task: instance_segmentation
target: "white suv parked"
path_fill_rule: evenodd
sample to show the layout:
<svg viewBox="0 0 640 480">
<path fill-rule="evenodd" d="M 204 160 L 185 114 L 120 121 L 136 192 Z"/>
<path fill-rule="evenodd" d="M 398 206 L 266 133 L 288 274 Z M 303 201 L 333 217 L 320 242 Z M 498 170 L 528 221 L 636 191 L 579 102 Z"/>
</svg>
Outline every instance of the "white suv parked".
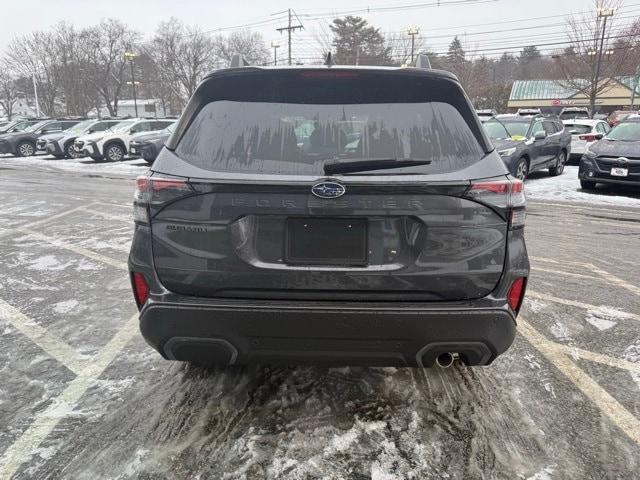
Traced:
<svg viewBox="0 0 640 480">
<path fill-rule="evenodd" d="M 572 156 L 582 156 L 588 146 L 594 142 L 599 140 L 609 132 L 610 128 L 607 122 L 602 120 L 576 118 L 572 119 L 562 120 L 566 130 L 569 130 L 572 136 L 571 145 L 571 152 Z"/>
<path fill-rule="evenodd" d="M 77 152 L 83 155 L 87 155 L 96 160 L 122 161 L 125 157 L 129 143 L 133 136 L 140 133 L 161 130 L 175 122 L 175 119 L 128 119 L 121 122 L 106 131 L 83 136 L 76 139 L 74 145 Z"/>
</svg>

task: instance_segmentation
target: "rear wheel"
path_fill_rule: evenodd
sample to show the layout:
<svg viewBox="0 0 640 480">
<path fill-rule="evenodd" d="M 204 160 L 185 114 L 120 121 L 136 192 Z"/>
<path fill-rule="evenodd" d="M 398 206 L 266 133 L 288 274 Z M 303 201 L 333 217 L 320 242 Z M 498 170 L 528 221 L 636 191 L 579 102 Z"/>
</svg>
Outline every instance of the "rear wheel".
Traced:
<svg viewBox="0 0 640 480">
<path fill-rule="evenodd" d="M 585 180 L 580 180 L 580 184 L 582 189 L 587 190 L 594 190 L 596 186 L 596 182 Z"/>
<path fill-rule="evenodd" d="M 554 167 L 549 167 L 549 174 L 552 176 L 557 176 L 562 174 L 564 170 L 567 155 L 565 151 L 563 150 L 557 155 L 556 164 Z"/>
<path fill-rule="evenodd" d="M 515 169 L 515 177 L 524 182 L 526 178 L 528 173 L 528 164 L 525 158 L 520 158 L 522 159 L 519 159 Z"/>
<path fill-rule="evenodd" d="M 124 149 L 120 145 L 116 144 L 110 144 L 106 146 L 104 155 L 106 159 L 112 162 L 122 161 L 124 159 L 125 153 Z"/>
<path fill-rule="evenodd" d="M 28 157 L 34 155 L 35 151 L 35 145 L 29 142 L 23 142 L 19 144 L 18 145 L 16 151 L 18 156 L 23 157 Z"/>
</svg>

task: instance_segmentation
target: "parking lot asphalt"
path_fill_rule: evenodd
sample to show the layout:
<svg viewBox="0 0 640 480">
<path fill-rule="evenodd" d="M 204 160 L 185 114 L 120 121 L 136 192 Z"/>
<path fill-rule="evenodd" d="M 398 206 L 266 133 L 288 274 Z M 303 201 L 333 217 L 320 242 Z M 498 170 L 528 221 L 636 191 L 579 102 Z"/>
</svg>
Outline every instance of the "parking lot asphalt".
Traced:
<svg viewBox="0 0 640 480">
<path fill-rule="evenodd" d="M 519 320 L 518 335 L 512 348 L 489 367 L 471 368 L 457 365 L 449 369 L 262 367 L 203 369 L 165 361 L 141 339 L 125 264 L 132 232 L 132 172 L 109 175 L 0 161 L 0 479 L 190 478 L 373 479 L 483 478 L 510 479 L 632 479 L 640 477 L 640 208 L 533 199 L 529 204 L 526 232 L 532 268 L 527 299 Z"/>
</svg>

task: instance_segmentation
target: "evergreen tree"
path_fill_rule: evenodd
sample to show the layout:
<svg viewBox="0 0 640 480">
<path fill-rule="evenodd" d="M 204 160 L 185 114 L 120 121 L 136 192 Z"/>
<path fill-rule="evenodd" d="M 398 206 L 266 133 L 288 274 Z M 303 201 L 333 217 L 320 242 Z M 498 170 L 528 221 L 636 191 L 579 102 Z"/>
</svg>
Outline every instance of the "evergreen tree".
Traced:
<svg viewBox="0 0 640 480">
<path fill-rule="evenodd" d="M 350 65 L 358 64 L 367 65 L 392 65 L 393 61 L 391 57 L 391 47 L 387 45 L 383 36 L 377 28 L 370 26 L 366 20 L 360 17 L 352 16 L 347 16 L 334 20 L 330 27 L 333 34 L 333 45 L 335 49 L 334 59 L 337 64 Z"/>
</svg>

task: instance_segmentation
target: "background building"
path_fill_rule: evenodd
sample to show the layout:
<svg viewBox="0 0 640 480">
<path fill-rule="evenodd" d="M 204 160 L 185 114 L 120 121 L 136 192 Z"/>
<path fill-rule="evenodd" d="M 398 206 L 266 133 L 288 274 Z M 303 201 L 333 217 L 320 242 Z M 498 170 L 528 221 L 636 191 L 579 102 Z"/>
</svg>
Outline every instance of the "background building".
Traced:
<svg viewBox="0 0 640 480">
<path fill-rule="evenodd" d="M 138 99 L 137 103 L 138 117 L 164 117 L 166 113 L 160 99 Z M 134 100 L 118 100 L 118 117 L 134 117 L 136 116 Z M 110 116 L 108 109 L 106 107 L 102 107 L 100 113 L 100 117 L 106 117 Z M 98 117 L 96 110 L 92 109 L 88 114 L 88 117 Z"/>
<path fill-rule="evenodd" d="M 569 87 L 557 80 L 516 80 L 513 84 L 507 106 L 510 111 L 514 111 L 520 108 L 539 108 L 546 113 L 559 113 L 562 108 L 572 106 L 589 107 L 589 97 L 581 90 Z M 631 109 L 634 85 L 636 89 L 635 97 L 633 102 L 636 109 L 640 107 L 640 90 L 637 85 L 635 76 L 624 76 L 602 80 L 610 85 L 599 93 L 596 102 L 596 112 L 609 113 L 614 110 Z"/>
</svg>

